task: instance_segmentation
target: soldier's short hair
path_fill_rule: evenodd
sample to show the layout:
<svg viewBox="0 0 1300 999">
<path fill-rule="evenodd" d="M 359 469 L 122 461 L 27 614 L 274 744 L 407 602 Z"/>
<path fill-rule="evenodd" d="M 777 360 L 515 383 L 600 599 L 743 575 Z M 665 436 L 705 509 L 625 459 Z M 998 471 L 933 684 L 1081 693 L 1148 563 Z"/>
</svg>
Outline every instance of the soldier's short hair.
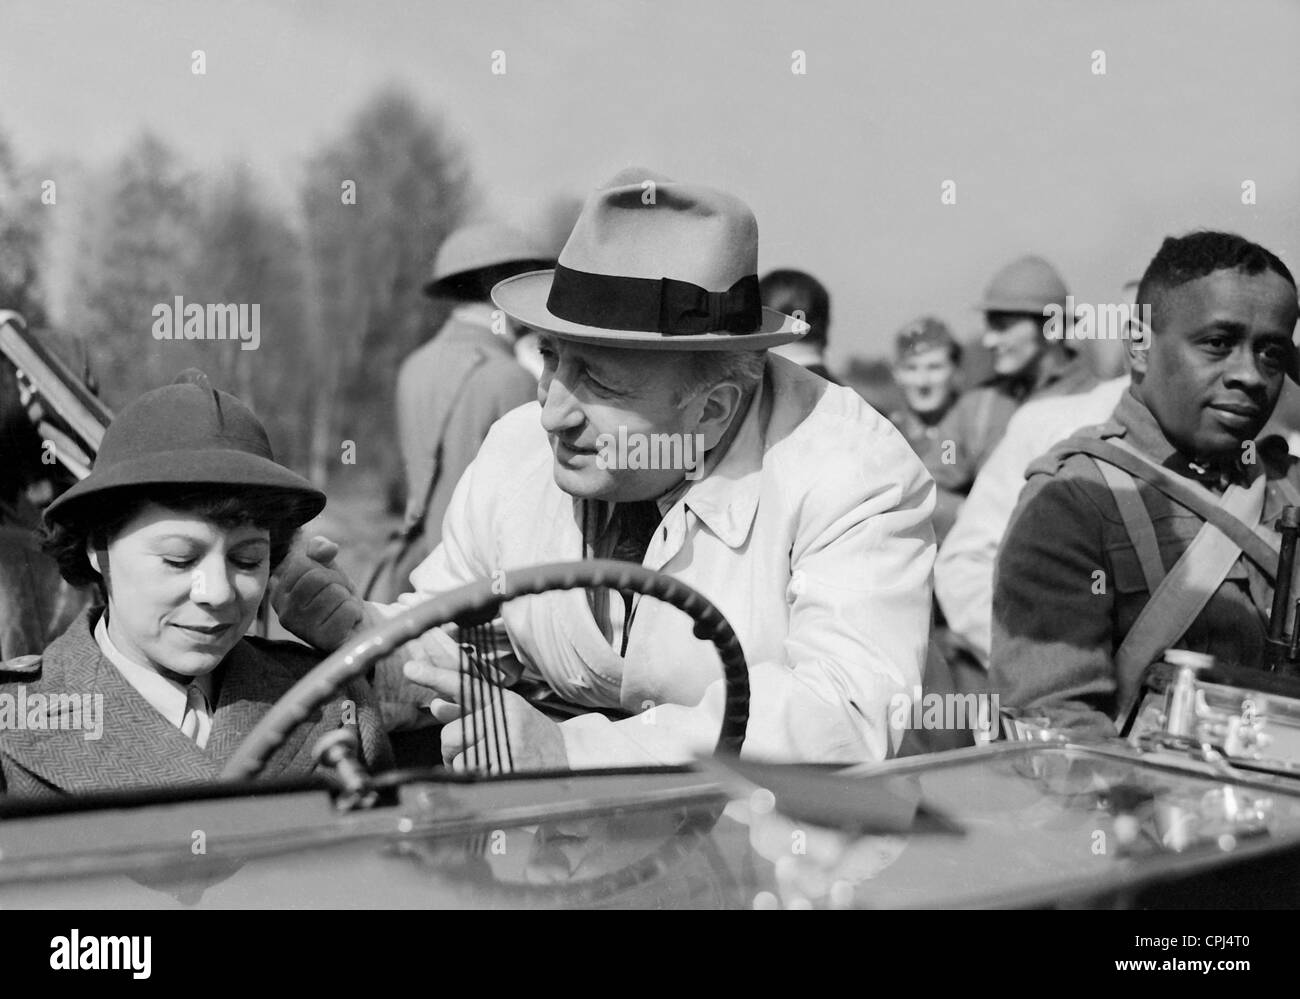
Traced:
<svg viewBox="0 0 1300 999">
<path fill-rule="evenodd" d="M 1271 251 L 1237 234 L 1201 229 L 1178 237 L 1166 237 L 1141 278 L 1137 294 L 1137 304 L 1150 306 L 1152 326 L 1158 331 L 1159 303 L 1162 293 L 1220 270 L 1236 270 L 1253 276 L 1268 271 L 1274 272 L 1295 287 L 1296 280 L 1284 263 Z"/>
</svg>

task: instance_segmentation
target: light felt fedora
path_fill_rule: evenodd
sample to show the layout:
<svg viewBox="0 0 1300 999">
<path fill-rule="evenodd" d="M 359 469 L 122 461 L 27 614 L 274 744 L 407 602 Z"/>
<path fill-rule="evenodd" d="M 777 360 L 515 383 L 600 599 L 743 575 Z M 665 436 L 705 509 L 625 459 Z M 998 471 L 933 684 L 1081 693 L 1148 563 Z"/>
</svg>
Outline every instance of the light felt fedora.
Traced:
<svg viewBox="0 0 1300 999">
<path fill-rule="evenodd" d="M 751 210 L 736 197 L 708 187 L 674 181 L 643 168 L 625 169 L 588 198 L 555 267 L 509 278 L 492 288 L 492 301 L 518 323 L 568 339 L 601 345 L 666 350 L 759 350 L 798 340 L 808 331 L 808 324 L 761 305 L 757 268 L 757 224 Z"/>
<path fill-rule="evenodd" d="M 524 234 L 510 227 L 494 221 L 482 221 L 463 226 L 454 231 L 444 240 L 435 256 L 431 277 L 424 287 L 426 295 L 485 299 L 495 281 L 520 273 L 554 265 L 554 257 L 540 248 Z"/>
</svg>

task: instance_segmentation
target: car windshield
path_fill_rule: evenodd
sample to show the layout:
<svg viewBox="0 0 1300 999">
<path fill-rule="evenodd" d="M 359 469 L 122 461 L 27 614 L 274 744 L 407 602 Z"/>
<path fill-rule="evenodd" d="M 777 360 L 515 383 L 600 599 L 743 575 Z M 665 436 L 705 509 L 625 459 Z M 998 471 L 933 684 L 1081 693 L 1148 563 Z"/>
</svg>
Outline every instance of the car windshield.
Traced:
<svg viewBox="0 0 1300 999">
<path fill-rule="evenodd" d="M 259 787 L 97 800 L 90 811 L 25 810 L 11 802 L 0 827 L 0 905 L 257 906 L 495 907 L 500 906 L 758 907 L 794 892 L 813 904 L 868 907 L 1036 905 L 1164 891 L 1195 876 L 1204 891 L 1208 873 L 1244 859 L 1289 861 L 1300 847 L 1300 793 L 1267 780 L 1226 782 L 1212 774 L 1161 765 L 1121 751 L 1059 745 L 1003 744 L 945 759 L 909 760 L 839 772 L 799 767 L 724 766 L 486 779 L 440 779 L 411 775 L 372 807 L 341 811 L 331 793 L 307 785 Z"/>
</svg>

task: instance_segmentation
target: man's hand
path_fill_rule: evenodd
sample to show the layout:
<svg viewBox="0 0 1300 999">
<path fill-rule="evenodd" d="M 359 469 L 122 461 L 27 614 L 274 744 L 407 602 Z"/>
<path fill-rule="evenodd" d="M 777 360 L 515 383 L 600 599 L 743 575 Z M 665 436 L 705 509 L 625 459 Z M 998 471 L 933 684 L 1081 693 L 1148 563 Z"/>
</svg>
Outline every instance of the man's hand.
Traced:
<svg viewBox="0 0 1300 999">
<path fill-rule="evenodd" d="M 440 668 L 425 661 L 412 661 L 405 665 L 404 672 L 407 679 L 430 689 L 436 695 L 429 707 L 435 718 L 444 725 L 441 736 L 443 760 L 455 770 L 466 770 L 471 763 L 486 764 L 490 761 L 494 770 L 507 771 L 512 760 L 514 771 L 568 768 L 568 762 L 563 736 L 558 725 L 519 696 L 508 690 L 499 690 L 510 735 L 510 760 L 498 759 L 497 742 L 492 736 L 490 726 L 492 713 L 486 704 L 474 704 L 471 686 L 467 683 L 465 693 L 469 703 L 460 704 L 461 686 L 459 670 Z M 497 718 L 501 716 L 502 706 L 499 702 L 496 709 Z M 472 745 L 467 744 L 478 734 L 478 740 Z M 464 725 L 457 720 L 465 716 Z M 505 752 L 503 739 L 500 752 Z"/>
<path fill-rule="evenodd" d="M 333 564 L 339 547 L 324 537 L 316 536 L 309 541 L 303 551 L 295 547 L 275 571 L 272 597 L 272 605 L 281 623 L 297 637 L 324 652 L 333 652 L 350 636 L 368 623 L 364 602 L 357 595 L 351 580 Z"/>
</svg>

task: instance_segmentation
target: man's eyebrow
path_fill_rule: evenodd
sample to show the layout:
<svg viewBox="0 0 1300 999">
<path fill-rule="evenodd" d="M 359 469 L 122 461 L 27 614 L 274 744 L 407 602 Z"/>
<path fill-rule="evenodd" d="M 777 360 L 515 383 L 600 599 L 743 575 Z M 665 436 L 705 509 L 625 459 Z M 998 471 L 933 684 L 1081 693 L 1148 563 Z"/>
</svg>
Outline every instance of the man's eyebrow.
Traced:
<svg viewBox="0 0 1300 999">
<path fill-rule="evenodd" d="M 1246 325 L 1240 322 L 1225 319 L 1211 320 L 1196 330 L 1195 334 L 1225 333 L 1237 337 L 1245 337 L 1249 331 Z"/>
<path fill-rule="evenodd" d="M 580 362 L 583 368 L 599 377 L 602 381 L 606 381 L 612 384 L 621 384 L 622 380 L 616 374 L 612 374 L 608 364 L 603 364 L 599 359 L 595 360 L 585 357 L 581 357 Z"/>
<path fill-rule="evenodd" d="M 638 380 L 608 361 L 579 354 L 576 359 L 580 368 L 611 388 L 621 391 L 629 391 L 636 386 Z"/>
</svg>

